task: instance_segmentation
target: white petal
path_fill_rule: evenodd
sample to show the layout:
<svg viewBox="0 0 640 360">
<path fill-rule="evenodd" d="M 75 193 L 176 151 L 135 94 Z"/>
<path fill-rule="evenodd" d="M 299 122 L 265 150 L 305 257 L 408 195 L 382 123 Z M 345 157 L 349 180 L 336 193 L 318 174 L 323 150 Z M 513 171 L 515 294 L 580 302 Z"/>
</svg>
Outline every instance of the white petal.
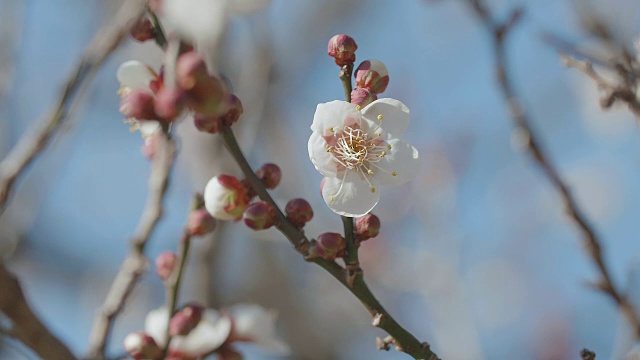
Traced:
<svg viewBox="0 0 640 360">
<path fill-rule="evenodd" d="M 148 89 L 150 82 L 158 77 L 153 70 L 143 63 L 135 60 L 131 60 L 120 65 L 117 71 L 117 78 L 121 85 L 132 90 L 141 89 Z"/>
<path fill-rule="evenodd" d="M 340 176 L 332 178 L 327 177 L 322 190 L 322 195 L 326 203 L 332 210 L 340 215 L 354 217 L 365 215 L 378 203 L 380 195 L 375 183 L 369 185 L 362 176 L 352 171 L 348 170 L 343 173 L 347 174 L 342 179 Z M 373 193 L 371 190 L 372 186 L 376 189 Z"/>
<path fill-rule="evenodd" d="M 139 120 L 138 119 L 139 126 L 139 130 L 143 138 L 148 138 L 158 133 L 162 130 L 161 124 L 157 121 Z"/>
<path fill-rule="evenodd" d="M 402 185 L 416 176 L 419 169 L 419 154 L 417 149 L 411 145 L 398 139 L 393 139 L 386 142 L 392 147 L 387 152 L 386 156 L 374 165 L 370 164 L 370 169 L 374 170 L 373 178 L 381 184 L 385 186 L 395 186 Z M 391 174 L 395 172 L 395 177 Z"/>
<path fill-rule="evenodd" d="M 221 313 L 213 309 L 206 309 L 200 322 L 187 336 L 177 336 L 172 339 L 171 344 L 171 349 L 195 357 L 209 353 L 219 348 L 228 338 L 231 332 L 231 319 L 226 316 L 221 315 Z"/>
<path fill-rule="evenodd" d="M 164 13 L 168 22 L 183 36 L 193 41 L 202 42 L 218 38 L 222 32 L 226 24 L 227 4 L 227 0 L 164 0 L 163 4 L 164 8 Z"/>
<path fill-rule="evenodd" d="M 233 327 L 236 336 L 247 339 L 266 349 L 275 354 L 286 355 L 290 354 L 290 347 L 284 342 L 277 337 L 276 332 L 275 323 L 277 319 L 277 312 L 265 309 L 258 305 L 241 303 L 232 306 L 229 310 L 229 314 L 233 320 Z"/>
<path fill-rule="evenodd" d="M 263 9 L 270 4 L 271 0 L 229 0 L 229 11 L 235 15 L 249 15 L 253 13 L 257 12 Z"/>
<path fill-rule="evenodd" d="M 163 347 L 166 341 L 166 331 L 168 324 L 169 320 L 168 311 L 166 307 L 160 307 L 160 308 L 150 311 L 146 317 L 145 322 L 145 332 L 154 339 L 159 346 Z"/>
<path fill-rule="evenodd" d="M 383 131 L 392 135 L 396 138 L 401 136 L 408 127 L 410 119 L 410 111 L 406 105 L 397 100 L 389 98 L 381 98 L 366 106 L 362 111 L 363 117 L 380 125 Z M 382 120 L 378 120 L 380 115 L 382 115 Z"/>
<path fill-rule="evenodd" d="M 325 139 L 316 132 L 314 131 L 311 136 L 308 143 L 308 148 L 309 156 L 316 169 L 324 176 L 335 177 L 337 173 L 337 163 L 330 152 L 327 152 Z"/>
<path fill-rule="evenodd" d="M 311 128 L 314 132 L 318 132 L 322 136 L 329 136 L 333 134 L 329 129 L 332 128 L 340 129 L 344 126 L 351 125 L 356 122 L 360 123 L 361 116 L 360 112 L 356 109 L 356 105 L 344 101 L 336 100 L 326 103 L 318 104 L 316 110 Z"/>
</svg>

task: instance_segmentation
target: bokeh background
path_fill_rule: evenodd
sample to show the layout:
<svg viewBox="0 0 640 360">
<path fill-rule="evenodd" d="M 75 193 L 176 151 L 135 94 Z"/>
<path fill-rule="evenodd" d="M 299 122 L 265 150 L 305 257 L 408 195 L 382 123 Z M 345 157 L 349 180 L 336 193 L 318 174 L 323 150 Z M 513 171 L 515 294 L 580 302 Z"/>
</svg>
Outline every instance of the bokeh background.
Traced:
<svg viewBox="0 0 640 360">
<path fill-rule="evenodd" d="M 275 0 L 263 13 L 231 19 L 215 56 L 220 70 L 232 81 L 246 111 L 235 130 L 254 168 L 267 161 L 279 163 L 285 174 L 281 186 L 272 193 L 282 205 L 292 197 L 306 197 L 317 214 L 306 230 L 310 236 L 341 229 L 341 220 L 326 207 L 318 192 L 320 178 L 305 151 L 316 104 L 343 98 L 337 67 L 326 54 L 326 42 L 335 33 L 346 33 L 357 39 L 359 60 L 376 57 L 386 63 L 392 80 L 385 95 L 405 102 L 413 113 L 406 139 L 421 151 L 421 174 L 407 186 L 385 190 L 375 212 L 382 220 L 381 236 L 364 244 L 360 252 L 367 281 L 392 314 L 419 338 L 428 340 L 444 360 L 511 359 L 577 359 L 580 348 L 588 347 L 604 359 L 623 359 L 634 344 L 627 326 L 610 299 L 583 286 L 597 275 L 582 248 L 578 231 L 564 214 L 556 192 L 517 142 L 494 79 L 490 38 L 462 1 L 306 0 Z M 141 136 L 129 133 L 118 110 L 116 70 L 121 62 L 135 58 L 159 67 L 162 53 L 153 45 L 128 42 L 110 59 L 84 94 L 71 122 L 21 180 L 8 210 L 0 220 L 0 251 L 21 278 L 29 299 L 46 324 L 79 354 L 85 352 L 91 323 L 123 258 L 145 199 L 149 162 L 140 154 Z M 605 243 L 606 258 L 617 283 L 640 301 L 640 132 L 634 118 L 623 107 L 606 112 L 600 111 L 596 86 L 576 72 L 562 68 L 557 54 L 541 40 L 542 30 L 557 33 L 581 45 L 593 44 L 580 25 L 577 10 L 588 2 L 579 0 L 487 1 L 498 19 L 518 4 L 526 8 L 525 18 L 513 33 L 507 49 L 514 81 L 542 142 Z M 256 234 L 239 223 L 222 225 L 214 236 L 198 240 L 191 257 L 182 298 L 220 307 L 243 300 L 279 310 L 281 335 L 294 347 L 291 359 L 406 359 L 402 353 L 376 351 L 374 338 L 384 333 L 370 326 L 370 318 L 355 298 L 319 268 L 306 263 L 275 230 Z M 79 0 L 0 0 L 0 154 L 4 154 L 53 102 L 64 78 L 95 31 L 112 17 L 121 1 Z M 210 177 L 221 172 L 240 174 L 214 137 L 197 133 L 188 119 L 178 126 L 180 153 L 166 201 L 167 210 L 148 247 L 149 258 L 176 247 L 192 193 L 201 190 Z M 139 285 L 114 331 L 109 354 L 122 355 L 121 341 L 128 332 L 142 329 L 146 313 L 164 303 L 162 282 L 151 272 Z M 640 30 L 639 4 L 633 0 L 592 0 L 588 6 L 606 19 L 630 46 Z M 31 359 L 35 356 L 12 340 L 0 339 L 0 359 Z M 250 346 L 244 346 L 246 359 L 279 359 Z"/>
</svg>

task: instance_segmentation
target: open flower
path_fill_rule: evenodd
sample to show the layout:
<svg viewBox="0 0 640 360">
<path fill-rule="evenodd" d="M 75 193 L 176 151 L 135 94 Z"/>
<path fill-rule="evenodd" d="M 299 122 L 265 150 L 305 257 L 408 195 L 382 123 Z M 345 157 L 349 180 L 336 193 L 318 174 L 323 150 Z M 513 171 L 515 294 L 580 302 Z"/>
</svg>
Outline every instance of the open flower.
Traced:
<svg viewBox="0 0 640 360">
<path fill-rule="evenodd" d="M 117 71 L 117 78 L 121 85 L 118 93 L 124 99 L 134 91 L 147 92 L 151 95 L 153 94 L 152 88 L 160 86 L 161 80 L 154 70 L 145 64 L 139 61 L 132 60 L 122 63 Z M 161 131 L 161 126 L 159 122 L 146 119 L 129 118 L 124 120 L 131 126 L 130 131 L 139 130 L 143 138 L 148 138 Z M 128 106 L 125 102 L 122 107 Z"/>
<path fill-rule="evenodd" d="M 310 158 L 317 170 L 326 177 L 322 191 L 322 196 L 329 207 L 340 215 L 356 217 L 368 213 L 379 201 L 379 186 L 398 186 L 410 180 L 417 174 L 418 164 L 418 150 L 397 138 L 408 128 L 410 113 L 409 109 L 400 101 L 388 98 L 382 98 L 373 102 L 362 109 L 357 105 L 343 101 L 334 101 L 318 105 L 311 128 L 313 132 L 309 140 L 308 149 Z"/>
<path fill-rule="evenodd" d="M 231 333 L 231 319 L 214 309 L 206 309 L 202 315 L 201 319 L 197 326 L 184 336 L 177 336 L 173 337 L 170 344 L 169 353 L 173 358 L 184 359 L 198 358 L 210 353 L 220 348 L 228 339 Z M 165 306 L 149 312 L 145 321 L 145 332 L 152 337 L 161 348 L 166 344 L 166 332 L 169 321 L 168 311 Z"/>
<path fill-rule="evenodd" d="M 276 332 L 275 323 L 277 319 L 277 313 L 272 310 L 267 310 L 259 305 L 253 304 L 239 303 L 230 307 L 227 311 L 232 320 L 232 330 L 230 342 L 237 341 L 248 341 L 256 344 L 275 355 L 288 355 L 290 352 L 290 347 L 283 341 L 277 337 Z"/>
</svg>

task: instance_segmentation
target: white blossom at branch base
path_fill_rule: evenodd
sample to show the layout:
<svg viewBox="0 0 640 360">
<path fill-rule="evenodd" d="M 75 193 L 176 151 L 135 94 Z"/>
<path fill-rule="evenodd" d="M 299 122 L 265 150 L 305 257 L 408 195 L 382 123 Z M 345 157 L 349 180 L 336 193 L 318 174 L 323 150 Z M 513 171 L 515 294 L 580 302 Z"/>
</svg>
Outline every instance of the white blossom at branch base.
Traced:
<svg viewBox="0 0 640 360">
<path fill-rule="evenodd" d="M 173 337 L 170 343 L 170 354 L 175 357 L 186 359 L 191 358 L 197 358 L 210 353 L 218 349 L 228 340 L 231 333 L 231 319 L 214 309 L 206 309 L 203 314 L 201 320 L 196 327 L 185 336 L 177 336 Z M 165 306 L 149 312 L 145 321 L 145 332 L 154 338 L 157 344 L 162 348 L 166 343 L 166 332 L 169 321 L 168 311 Z"/>
<path fill-rule="evenodd" d="M 212 41 L 216 39 L 220 36 L 224 29 L 230 15 L 248 15 L 264 8 L 270 3 L 270 0 L 164 0 L 164 14 L 169 23 L 174 27 L 176 31 L 189 40 L 198 43 L 202 43 Z"/>
<path fill-rule="evenodd" d="M 232 320 L 232 330 L 231 341 L 248 341 L 254 343 L 264 349 L 275 355 L 285 356 L 290 354 L 291 350 L 289 346 L 283 340 L 279 339 L 276 333 L 275 323 L 278 316 L 274 310 L 267 310 L 259 305 L 253 304 L 240 303 L 234 305 L 227 309 L 227 311 Z"/>
<path fill-rule="evenodd" d="M 117 70 L 117 78 L 121 86 L 118 92 L 119 95 L 123 96 L 134 90 L 147 90 L 152 93 L 151 86 L 152 82 L 159 81 L 159 76 L 147 65 L 139 61 L 133 60 L 122 63 Z M 124 121 L 130 125 L 130 131 L 134 131 L 139 130 L 143 138 L 148 139 L 153 135 L 161 131 L 161 124 L 156 121 L 143 121 L 133 118 L 129 118 Z"/>
<path fill-rule="evenodd" d="M 410 118 L 410 111 L 401 101 L 382 97 L 363 108 L 351 103 L 338 100 L 318 105 L 316 110 L 311 128 L 313 132 L 309 140 L 308 149 L 310 158 L 317 170 L 326 177 L 322 191 L 323 199 L 332 210 L 341 215 L 355 217 L 364 215 L 374 208 L 380 199 L 379 186 L 398 186 L 412 179 L 417 174 L 419 153 L 416 148 L 398 138 L 407 129 Z"/>
</svg>

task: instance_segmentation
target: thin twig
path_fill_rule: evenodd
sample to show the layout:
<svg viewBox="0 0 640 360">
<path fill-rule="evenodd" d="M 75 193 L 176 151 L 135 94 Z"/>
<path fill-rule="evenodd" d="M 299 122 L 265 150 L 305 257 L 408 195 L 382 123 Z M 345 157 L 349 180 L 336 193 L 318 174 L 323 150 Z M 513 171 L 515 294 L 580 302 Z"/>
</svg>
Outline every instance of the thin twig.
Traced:
<svg viewBox="0 0 640 360">
<path fill-rule="evenodd" d="M 531 126 L 531 121 L 517 97 L 507 69 L 507 59 L 505 51 L 505 40 L 522 13 L 520 9 L 514 11 L 504 24 L 495 23 L 489 11 L 481 0 L 466 0 L 487 29 L 493 35 L 493 40 L 497 81 L 510 113 L 512 119 L 517 129 L 528 135 L 527 148 L 533 158 L 559 193 L 568 214 L 581 231 L 584 245 L 591 259 L 598 270 L 601 278 L 597 287 L 615 302 L 632 326 L 636 337 L 640 337 L 640 321 L 637 313 L 625 294 L 620 291 L 615 285 L 605 262 L 601 241 L 590 223 L 578 205 L 573 194 L 566 183 L 562 179 L 543 149 Z"/>
<path fill-rule="evenodd" d="M 335 262 L 329 261 L 319 258 L 315 258 L 310 260 L 323 268 L 348 289 L 352 294 L 358 298 L 371 315 L 373 319 L 373 325 L 384 330 L 392 336 L 397 349 L 406 353 L 415 359 L 432 360 L 439 359 L 427 343 L 422 343 L 396 321 L 379 302 L 368 287 L 362 276 L 358 276 L 353 279 L 353 284 L 349 284 L 347 278 L 347 271 Z M 267 201 L 276 211 L 278 222 L 277 228 L 287 238 L 297 251 L 304 255 L 306 254 L 309 246 L 309 241 L 304 234 L 289 222 L 273 199 L 269 194 L 260 179 L 256 176 L 243 154 L 233 133 L 230 128 L 222 128 L 220 134 L 227 148 L 240 167 L 246 178 L 262 200 Z"/>
<path fill-rule="evenodd" d="M 130 241 L 130 252 L 121 267 L 108 293 L 99 313 L 94 322 L 90 337 L 90 342 L 88 354 L 88 359 L 103 359 L 110 332 L 117 315 L 122 311 L 128 297 L 139 279 L 147 270 L 147 260 L 144 255 L 144 249 L 151 235 L 163 213 L 163 202 L 176 152 L 174 141 L 164 132 L 159 142 L 152 160 L 148 186 L 149 190 L 147 201 L 136 230 Z"/>
<path fill-rule="evenodd" d="M 349 286 L 353 286 L 356 277 L 364 275 L 360 266 L 358 254 L 359 244 L 355 236 L 353 218 L 349 217 L 341 216 L 346 240 L 346 246 L 344 258 L 347 275 L 347 282 Z"/>
<path fill-rule="evenodd" d="M 46 115 L 34 126 L 33 130 L 29 131 L 23 135 L 17 144 L 0 164 L 0 216 L 5 209 L 12 187 L 16 180 L 39 153 L 41 153 L 68 117 L 71 102 L 80 94 L 79 89 L 92 78 L 107 58 L 126 37 L 130 28 L 145 11 L 144 1 L 139 0 L 129 0 L 123 5 L 118 14 L 115 21 L 98 32 L 86 49 L 78 64 L 69 76 L 53 110 Z"/>
<path fill-rule="evenodd" d="M 596 358 L 596 354 L 588 349 L 586 348 L 585 348 L 580 351 L 580 355 L 582 360 L 595 360 Z"/>
<path fill-rule="evenodd" d="M 12 322 L 12 326 L 9 335 L 15 338 L 31 349 L 43 359 L 48 360 L 70 360 L 76 358 L 67 347 L 56 336 L 52 334 L 33 312 L 28 304 L 21 286 L 17 278 L 0 262 L 0 303 L 0 309 Z"/>
</svg>

